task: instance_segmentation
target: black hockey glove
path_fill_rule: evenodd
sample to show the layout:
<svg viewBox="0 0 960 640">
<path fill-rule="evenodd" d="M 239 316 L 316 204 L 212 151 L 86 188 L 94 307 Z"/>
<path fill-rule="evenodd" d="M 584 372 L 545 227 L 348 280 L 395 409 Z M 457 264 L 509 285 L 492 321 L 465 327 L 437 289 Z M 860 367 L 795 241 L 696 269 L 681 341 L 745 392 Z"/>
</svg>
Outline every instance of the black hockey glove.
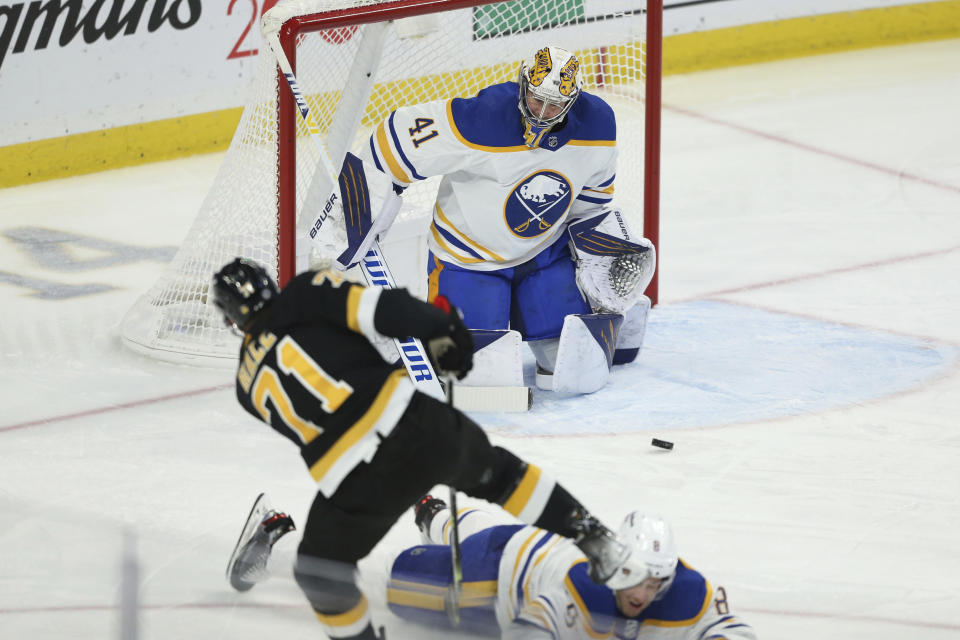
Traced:
<svg viewBox="0 0 960 640">
<path fill-rule="evenodd" d="M 433 305 L 447 314 L 447 325 L 444 333 L 429 339 L 427 343 L 428 351 L 437 373 L 442 376 L 454 375 L 461 381 L 472 368 L 473 349 L 474 345 L 471 333 L 464 324 L 459 309 L 450 304 L 445 296 L 438 296 L 433 300 Z"/>
</svg>

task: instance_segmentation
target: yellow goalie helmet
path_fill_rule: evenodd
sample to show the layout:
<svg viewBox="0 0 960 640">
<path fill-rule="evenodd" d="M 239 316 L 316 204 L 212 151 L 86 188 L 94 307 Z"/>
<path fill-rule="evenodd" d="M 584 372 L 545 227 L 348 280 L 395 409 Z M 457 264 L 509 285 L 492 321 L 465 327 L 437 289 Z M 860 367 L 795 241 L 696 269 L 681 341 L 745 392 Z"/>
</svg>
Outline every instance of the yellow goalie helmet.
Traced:
<svg viewBox="0 0 960 640">
<path fill-rule="evenodd" d="M 519 108 L 522 114 L 525 128 L 524 136 L 527 146 L 532 148 L 537 146 L 545 133 L 562 121 L 582 91 L 583 81 L 579 59 L 569 51 L 555 46 L 547 46 L 537 51 L 531 59 L 521 63 L 518 76 L 519 92 Z"/>
</svg>

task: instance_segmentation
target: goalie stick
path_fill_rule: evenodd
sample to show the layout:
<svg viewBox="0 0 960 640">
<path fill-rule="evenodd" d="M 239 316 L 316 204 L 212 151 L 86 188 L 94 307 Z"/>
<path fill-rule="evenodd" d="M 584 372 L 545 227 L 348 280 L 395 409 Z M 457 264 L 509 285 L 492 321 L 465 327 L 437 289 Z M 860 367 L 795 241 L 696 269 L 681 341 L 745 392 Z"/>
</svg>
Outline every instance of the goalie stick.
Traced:
<svg viewBox="0 0 960 640">
<path fill-rule="evenodd" d="M 269 26 L 265 15 L 263 23 L 263 35 L 271 49 L 284 76 L 305 124 L 310 132 L 310 136 L 317 146 L 322 164 L 329 175 L 331 184 L 337 185 L 339 173 L 335 170 L 326 148 L 320 137 L 320 130 L 303 97 L 289 61 L 281 45 L 277 30 L 280 25 L 271 21 Z M 442 399 L 445 395 L 420 340 L 412 337 L 403 339 L 394 339 L 398 352 L 409 375 L 418 389 L 437 399 Z M 396 283 L 377 242 L 375 238 L 360 263 L 361 271 L 368 285 L 386 288 L 396 288 Z"/>
</svg>

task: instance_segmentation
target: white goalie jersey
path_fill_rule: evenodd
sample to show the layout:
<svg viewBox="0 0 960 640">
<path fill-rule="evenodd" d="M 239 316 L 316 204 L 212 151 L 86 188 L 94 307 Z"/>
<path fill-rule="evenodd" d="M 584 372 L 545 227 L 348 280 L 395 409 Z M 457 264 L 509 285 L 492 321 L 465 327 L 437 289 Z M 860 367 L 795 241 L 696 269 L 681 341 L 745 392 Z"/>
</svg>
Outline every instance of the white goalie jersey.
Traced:
<svg viewBox="0 0 960 640">
<path fill-rule="evenodd" d="M 613 110 L 600 98 L 584 92 L 569 111 L 565 125 L 545 135 L 536 149 L 525 146 L 515 81 L 486 87 L 472 98 L 437 101 L 399 108 L 375 129 L 360 157 L 392 178 L 400 188 L 431 176 L 442 175 L 428 238 L 430 250 L 441 259 L 472 270 L 497 270 L 528 261 L 560 237 L 570 220 L 596 215 L 613 197 L 616 160 L 616 128 Z"/>
<path fill-rule="evenodd" d="M 504 640 L 591 640 L 599 638 L 670 640 L 757 640 L 753 629 L 731 613 L 724 588 L 715 588 L 698 572 L 680 561 L 671 585 L 636 618 L 625 618 L 617 610 L 614 591 L 589 579 L 587 560 L 570 540 L 534 527 L 525 527 L 512 536 L 504 548 L 498 573 L 496 613 Z"/>
</svg>

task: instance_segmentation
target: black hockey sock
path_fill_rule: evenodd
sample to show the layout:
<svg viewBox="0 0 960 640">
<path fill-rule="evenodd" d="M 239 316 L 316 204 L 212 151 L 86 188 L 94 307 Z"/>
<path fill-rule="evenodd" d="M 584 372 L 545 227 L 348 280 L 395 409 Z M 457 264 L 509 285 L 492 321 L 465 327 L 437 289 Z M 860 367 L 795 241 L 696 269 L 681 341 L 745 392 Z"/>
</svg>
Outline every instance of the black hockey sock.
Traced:
<svg viewBox="0 0 960 640">
<path fill-rule="evenodd" d="M 585 507 L 578 501 L 560 484 L 556 483 L 541 514 L 534 525 L 569 538 L 577 538 L 582 531 L 576 526 L 580 519 L 587 514 Z"/>
</svg>

